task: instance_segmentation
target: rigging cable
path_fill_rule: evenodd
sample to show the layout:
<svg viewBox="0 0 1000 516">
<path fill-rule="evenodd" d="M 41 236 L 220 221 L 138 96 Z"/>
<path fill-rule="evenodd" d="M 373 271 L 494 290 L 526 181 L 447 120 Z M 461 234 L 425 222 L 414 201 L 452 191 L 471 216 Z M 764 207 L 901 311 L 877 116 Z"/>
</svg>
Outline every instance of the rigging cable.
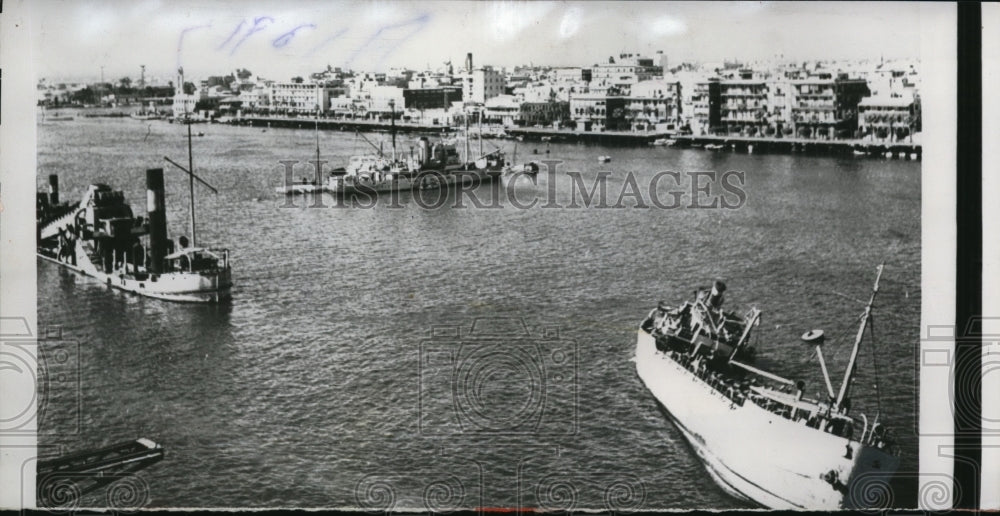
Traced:
<svg viewBox="0 0 1000 516">
<path fill-rule="evenodd" d="M 874 379 L 874 388 L 876 396 L 877 416 L 881 414 L 880 394 L 879 385 L 879 372 L 876 349 L 875 341 L 874 322 L 874 318 L 872 314 L 869 314 L 869 328 L 871 335 L 872 360 L 873 362 L 875 376 Z"/>
</svg>

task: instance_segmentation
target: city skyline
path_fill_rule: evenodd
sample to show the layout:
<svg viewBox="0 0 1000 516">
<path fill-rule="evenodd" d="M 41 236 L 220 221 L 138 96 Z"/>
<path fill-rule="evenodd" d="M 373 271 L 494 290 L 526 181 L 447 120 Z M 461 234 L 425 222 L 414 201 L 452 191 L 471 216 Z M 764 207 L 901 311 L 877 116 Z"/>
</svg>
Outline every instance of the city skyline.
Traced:
<svg viewBox="0 0 1000 516">
<path fill-rule="evenodd" d="M 84 81 L 138 76 L 140 65 L 145 65 L 147 77 L 171 77 L 180 66 L 192 77 L 205 77 L 245 67 L 258 75 L 281 79 L 333 66 L 366 71 L 386 71 L 392 67 L 438 69 L 447 60 L 460 69 L 467 51 L 473 54 L 476 63 L 511 68 L 516 65 L 591 66 L 621 52 L 651 55 L 662 49 L 672 65 L 683 61 L 720 62 L 729 58 L 746 61 L 782 58 L 788 61 L 918 57 L 921 20 L 935 12 L 934 8 L 905 2 L 888 5 L 852 3 L 851 10 L 837 3 L 695 3 L 447 2 L 417 4 L 390 2 L 297 3 L 276 8 L 265 2 L 200 4 L 151 1 L 135 3 L 95 2 L 80 5 L 46 1 L 31 7 L 36 76 L 55 80 Z"/>
</svg>

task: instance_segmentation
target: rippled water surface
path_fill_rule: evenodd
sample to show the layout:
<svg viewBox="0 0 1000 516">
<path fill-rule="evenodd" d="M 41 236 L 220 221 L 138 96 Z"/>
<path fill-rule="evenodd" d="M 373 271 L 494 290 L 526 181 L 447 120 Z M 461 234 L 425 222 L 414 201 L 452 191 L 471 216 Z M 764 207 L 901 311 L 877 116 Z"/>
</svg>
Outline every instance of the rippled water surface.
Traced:
<svg viewBox="0 0 1000 516">
<path fill-rule="evenodd" d="M 153 506 L 277 506 L 450 507 L 507 506 L 647 508 L 743 507 L 717 487 L 637 377 L 632 360 L 636 326 L 658 299 L 677 304 L 718 276 L 726 280 L 730 307 L 763 309 L 758 360 L 777 373 L 806 381 L 811 395 L 823 389 L 815 354 L 797 340 L 806 329 L 823 328 L 829 336 L 825 355 L 836 381 L 846 366 L 853 332 L 880 261 L 887 262 L 874 323 L 883 416 L 902 444 L 902 465 L 895 506 L 913 503 L 912 477 L 917 465 L 915 361 L 920 307 L 920 163 L 874 159 L 747 154 L 664 148 L 615 148 L 569 144 L 519 143 L 518 157 L 562 159 L 558 174 L 511 187 L 522 202 L 554 190 L 558 204 L 570 204 L 574 171 L 587 181 L 607 170 L 612 205 L 630 172 L 643 189 L 657 171 L 744 171 L 746 202 L 741 209 L 513 209 L 454 209 L 422 209 L 408 192 L 399 196 L 400 208 L 350 209 L 283 207 L 273 190 L 283 179 L 281 160 L 315 159 L 313 131 L 201 125 L 194 141 L 195 171 L 221 192 L 197 187 L 198 244 L 229 247 L 234 265 L 234 301 L 225 307 L 176 304 L 126 295 L 48 263 L 38 262 L 39 325 L 62 328 L 62 341 L 43 344 L 79 350 L 70 360 L 79 370 L 80 388 L 54 387 L 47 394 L 40 443 L 74 451 L 145 436 L 165 445 L 167 459 L 143 472 Z M 187 234 L 187 181 L 162 158 L 186 161 L 185 127 L 165 122 L 78 118 L 71 122 L 45 122 L 38 126 L 38 183 L 58 172 L 64 199 L 78 199 L 89 183 L 104 182 L 120 189 L 138 212 L 144 209 L 144 169 L 165 167 L 170 234 Z M 859 361 L 854 410 L 876 413 L 871 346 L 866 343 Z M 350 133 L 321 133 L 322 158 L 338 166 L 366 145 Z M 489 337 L 498 324 L 525 334 L 513 341 Z M 490 190 L 483 186 L 474 193 L 487 200 Z M 607 154 L 613 161 L 599 165 L 595 157 Z"/>
</svg>

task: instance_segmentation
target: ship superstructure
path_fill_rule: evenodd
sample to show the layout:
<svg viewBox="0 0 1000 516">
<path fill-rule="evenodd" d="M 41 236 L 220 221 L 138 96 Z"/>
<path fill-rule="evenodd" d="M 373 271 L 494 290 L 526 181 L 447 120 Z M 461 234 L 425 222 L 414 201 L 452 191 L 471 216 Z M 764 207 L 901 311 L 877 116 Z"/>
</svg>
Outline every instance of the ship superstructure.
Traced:
<svg viewBox="0 0 1000 516">
<path fill-rule="evenodd" d="M 898 448 L 879 418 L 851 414 L 850 390 L 862 337 L 869 321 L 882 270 L 880 265 L 871 299 L 864 312 L 840 391 L 834 391 L 821 350 L 823 331 L 813 330 L 802 336 L 807 345 L 815 346 L 825 381 L 826 399 L 805 398 L 803 382 L 795 382 L 753 365 L 755 352 L 749 340 L 760 319 L 760 311 L 753 307 L 742 316 L 722 310 L 724 284 L 718 281 L 712 288 L 699 291 L 695 300 L 675 308 L 661 304 L 640 324 L 635 359 L 638 375 L 698 455 L 715 481 L 731 494 L 771 509 L 823 509 L 862 508 L 873 494 L 865 491 L 887 486 L 899 464 Z"/>
<path fill-rule="evenodd" d="M 229 298 L 232 284 L 228 249 L 189 246 L 187 237 L 179 237 L 177 247 L 167 234 L 163 169 L 148 169 L 147 174 L 147 214 L 145 218 L 134 214 L 123 193 L 104 184 L 91 184 L 79 203 L 58 203 L 58 178 L 50 176 L 50 193 L 39 193 L 36 205 L 36 215 L 38 230 L 38 256 L 94 278 L 110 287 L 146 296 L 175 301 L 198 302 L 220 302 Z"/>
</svg>

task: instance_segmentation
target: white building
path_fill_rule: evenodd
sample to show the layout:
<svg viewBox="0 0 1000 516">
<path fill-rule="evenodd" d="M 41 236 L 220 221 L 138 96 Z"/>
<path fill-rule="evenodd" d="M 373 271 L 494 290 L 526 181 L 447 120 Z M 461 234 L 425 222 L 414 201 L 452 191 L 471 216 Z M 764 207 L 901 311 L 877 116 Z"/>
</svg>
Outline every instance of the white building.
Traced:
<svg viewBox="0 0 1000 516">
<path fill-rule="evenodd" d="M 291 83 L 275 83 L 271 85 L 269 102 L 271 109 L 289 112 L 314 113 L 319 109 L 325 111 L 329 109 L 330 88 L 323 87 L 317 84 L 289 82 Z"/>
<path fill-rule="evenodd" d="M 483 104 L 489 99 L 495 97 L 504 93 L 506 87 L 504 76 L 498 71 L 489 66 L 474 69 L 471 73 L 462 74 L 463 101 L 466 103 L 472 103 Z"/>
</svg>

